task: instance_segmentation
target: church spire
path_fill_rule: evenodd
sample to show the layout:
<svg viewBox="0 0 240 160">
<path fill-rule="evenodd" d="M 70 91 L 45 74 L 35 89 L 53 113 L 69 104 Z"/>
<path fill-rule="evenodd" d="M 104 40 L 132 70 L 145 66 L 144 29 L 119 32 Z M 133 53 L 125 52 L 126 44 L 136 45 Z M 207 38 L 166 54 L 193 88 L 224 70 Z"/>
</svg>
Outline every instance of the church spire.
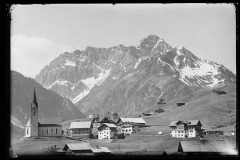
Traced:
<svg viewBox="0 0 240 160">
<path fill-rule="evenodd" d="M 38 109 L 37 105 L 38 107 L 37 102 L 35 89 L 35 85 L 34 87 L 34 91 L 33 100 L 33 104 L 35 104 Z"/>
</svg>

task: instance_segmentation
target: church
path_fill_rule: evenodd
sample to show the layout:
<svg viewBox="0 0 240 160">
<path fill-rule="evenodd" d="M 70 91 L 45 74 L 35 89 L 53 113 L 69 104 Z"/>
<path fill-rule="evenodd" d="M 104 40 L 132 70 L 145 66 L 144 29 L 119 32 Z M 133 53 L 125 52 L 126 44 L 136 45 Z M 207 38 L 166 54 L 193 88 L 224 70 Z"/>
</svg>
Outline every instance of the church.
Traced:
<svg viewBox="0 0 240 160">
<path fill-rule="evenodd" d="M 25 128 L 25 136 L 23 137 L 37 137 L 54 136 L 62 136 L 62 119 L 58 118 L 39 118 L 38 115 L 38 102 L 37 102 L 35 89 L 34 87 L 33 101 L 31 104 L 31 115 L 29 120 Z"/>
</svg>

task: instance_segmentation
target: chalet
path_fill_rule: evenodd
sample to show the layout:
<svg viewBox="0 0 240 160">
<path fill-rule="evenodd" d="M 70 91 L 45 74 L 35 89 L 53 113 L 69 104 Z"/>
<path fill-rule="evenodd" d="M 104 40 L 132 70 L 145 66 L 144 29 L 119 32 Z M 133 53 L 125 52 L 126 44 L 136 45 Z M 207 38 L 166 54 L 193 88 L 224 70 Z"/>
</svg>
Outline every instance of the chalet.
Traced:
<svg viewBox="0 0 240 160">
<path fill-rule="evenodd" d="M 148 116 L 153 115 L 153 113 L 143 113 L 144 116 Z"/>
<path fill-rule="evenodd" d="M 110 155 L 111 153 L 111 151 L 106 147 L 94 147 L 89 144 L 90 143 L 69 143 L 65 144 L 64 149 L 63 147 L 62 152 L 65 152 L 65 155 L 69 155 L 84 156 L 89 156 L 98 155 L 96 156 L 103 155 Z M 69 154 L 70 153 L 72 154 Z"/>
<path fill-rule="evenodd" d="M 218 90 L 213 90 L 214 93 L 219 95 L 223 94 L 227 94 L 226 93 L 225 91 L 221 91 L 220 89 Z"/>
<path fill-rule="evenodd" d="M 71 122 L 70 129 L 70 135 L 73 136 L 79 136 L 86 135 L 90 136 L 92 133 L 92 122 L 90 121 L 86 121 L 84 122 Z"/>
<path fill-rule="evenodd" d="M 69 153 L 69 152 L 73 154 L 74 155 L 81 155 L 88 156 L 86 155 L 93 156 L 94 154 L 92 150 L 93 147 L 88 143 L 69 143 L 65 144 L 65 145 L 63 149 L 63 151 Z"/>
<path fill-rule="evenodd" d="M 117 133 L 117 126 L 111 123 L 104 123 L 99 127 L 98 128 L 98 139 L 113 139 Z"/>
<path fill-rule="evenodd" d="M 223 131 L 217 130 L 207 130 L 206 133 L 206 135 L 223 135 Z"/>
<path fill-rule="evenodd" d="M 127 135 L 131 135 L 133 130 L 132 126 L 129 122 L 125 122 L 120 125 L 121 129 L 120 128 L 121 132 L 122 134 L 123 132 L 124 136 Z"/>
<path fill-rule="evenodd" d="M 201 135 L 201 127 L 202 125 L 200 121 L 198 120 L 197 120 L 179 121 L 181 120 L 177 121 L 172 121 L 169 126 L 171 130 L 170 137 L 184 138 L 186 137 L 190 138 L 193 137 L 197 137 Z"/>
<path fill-rule="evenodd" d="M 33 101 L 31 104 L 31 116 L 29 120 L 26 125 L 25 130 L 25 136 L 23 137 L 32 137 L 51 136 L 62 136 L 62 119 L 60 118 L 39 118 L 38 115 L 38 110 L 39 110 L 38 106 L 38 102 L 37 102 L 35 89 L 34 87 Z"/>
<path fill-rule="evenodd" d="M 229 144 L 227 143 L 223 140 L 196 140 L 194 141 L 180 141 L 178 147 L 178 152 L 184 153 L 182 154 L 184 155 L 236 155 L 237 153 L 235 149 Z"/>
<path fill-rule="evenodd" d="M 160 108 L 158 109 L 156 109 L 155 112 L 158 113 L 164 112 L 164 110 Z"/>
<path fill-rule="evenodd" d="M 136 124 L 143 125 L 147 124 L 146 123 L 143 118 L 119 118 L 119 120 L 117 122 L 118 125 L 122 125 L 120 124 L 127 122 L 132 122 Z"/>
<path fill-rule="evenodd" d="M 178 105 L 176 106 L 182 106 L 186 104 L 181 102 L 176 104 Z"/>
</svg>

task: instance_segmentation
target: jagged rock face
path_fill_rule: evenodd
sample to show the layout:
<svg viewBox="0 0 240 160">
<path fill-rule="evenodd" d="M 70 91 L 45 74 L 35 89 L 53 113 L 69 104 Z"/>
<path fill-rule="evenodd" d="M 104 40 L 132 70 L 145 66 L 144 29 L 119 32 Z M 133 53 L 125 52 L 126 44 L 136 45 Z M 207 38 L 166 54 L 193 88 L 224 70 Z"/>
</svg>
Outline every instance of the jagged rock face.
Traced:
<svg viewBox="0 0 240 160">
<path fill-rule="evenodd" d="M 37 100 L 38 104 L 39 112 L 39 117 L 54 118 L 58 117 L 67 120 L 77 118 L 85 118 L 84 114 L 79 110 L 76 107 L 69 99 L 61 97 L 56 93 L 50 90 L 44 88 L 33 79 L 24 77 L 23 75 L 15 71 L 11 71 L 11 120 L 12 124 L 21 128 L 24 128 L 26 124 L 30 117 L 31 109 L 30 111 L 31 104 L 33 100 L 33 96 L 34 86 L 35 86 Z"/>
<path fill-rule="evenodd" d="M 151 35 L 143 39 L 135 46 L 131 46 L 127 47 L 121 44 L 110 48 L 102 48 L 88 47 L 83 51 L 76 50 L 72 53 L 65 52 L 55 59 L 36 76 L 35 80 L 43 86 L 56 92 L 60 95 L 69 99 L 78 106 L 79 109 L 84 113 L 96 112 L 103 113 L 110 111 L 121 113 L 121 115 L 130 115 L 139 114 L 148 109 L 155 106 L 157 101 L 161 97 L 166 101 L 170 101 L 195 92 L 196 90 L 210 88 L 236 83 L 236 76 L 222 65 L 196 57 L 193 53 L 181 46 L 173 48 L 162 39 L 155 35 Z"/>
</svg>

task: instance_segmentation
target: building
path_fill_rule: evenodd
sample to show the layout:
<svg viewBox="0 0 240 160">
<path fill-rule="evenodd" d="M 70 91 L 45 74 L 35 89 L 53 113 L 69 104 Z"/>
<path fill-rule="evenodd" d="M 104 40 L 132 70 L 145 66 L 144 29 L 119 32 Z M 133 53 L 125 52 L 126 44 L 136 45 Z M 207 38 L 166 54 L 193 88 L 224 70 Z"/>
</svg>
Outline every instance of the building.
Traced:
<svg viewBox="0 0 240 160">
<path fill-rule="evenodd" d="M 119 120 L 117 122 L 118 125 L 121 125 L 122 123 L 129 122 L 135 123 L 141 125 L 145 125 L 146 123 L 143 118 L 119 118 Z"/>
<path fill-rule="evenodd" d="M 90 121 L 87 121 L 83 122 L 71 122 L 70 127 L 70 136 L 80 136 L 85 135 L 89 137 L 92 133 L 92 122 Z"/>
<path fill-rule="evenodd" d="M 197 120 L 179 121 L 181 120 L 177 121 L 172 121 L 169 126 L 171 130 L 170 137 L 185 138 L 197 137 L 201 135 L 201 130 L 202 132 L 201 127 L 202 125 L 200 121 L 198 120 Z"/>
<path fill-rule="evenodd" d="M 65 144 L 65 145 L 63 149 L 63 151 L 69 153 L 69 152 L 73 154 L 74 155 L 86 155 L 93 156 L 94 154 L 92 150 L 92 146 L 88 143 L 69 143 Z"/>
<path fill-rule="evenodd" d="M 237 151 L 234 148 L 234 147 L 227 143 L 223 140 L 196 140 L 194 141 L 180 141 L 179 144 L 178 148 L 178 152 L 180 152 L 184 155 L 237 155 Z"/>
<path fill-rule="evenodd" d="M 34 87 L 33 101 L 31 104 L 31 113 L 30 118 L 26 125 L 25 130 L 25 136 L 23 137 L 31 137 L 48 136 L 62 136 L 62 119 L 58 118 L 39 118 L 38 115 L 38 102 L 37 102 L 35 89 Z"/>
<path fill-rule="evenodd" d="M 117 135 L 117 126 L 111 123 L 104 123 L 99 127 L 98 128 L 98 139 L 112 139 L 116 136 L 114 135 Z"/>
<path fill-rule="evenodd" d="M 88 143 L 67 143 L 62 150 L 62 152 L 65 152 L 65 155 L 69 155 L 84 156 L 89 156 L 98 155 L 96 156 L 103 155 L 110 155 L 111 153 L 111 151 L 106 147 L 94 147 L 92 146 Z M 67 154 L 67 153 L 71 153 L 72 154 Z"/>
<path fill-rule="evenodd" d="M 121 124 L 121 133 L 125 134 L 124 135 L 124 136 L 127 135 L 131 135 L 133 130 L 132 126 L 129 122 L 125 122 Z"/>
</svg>

